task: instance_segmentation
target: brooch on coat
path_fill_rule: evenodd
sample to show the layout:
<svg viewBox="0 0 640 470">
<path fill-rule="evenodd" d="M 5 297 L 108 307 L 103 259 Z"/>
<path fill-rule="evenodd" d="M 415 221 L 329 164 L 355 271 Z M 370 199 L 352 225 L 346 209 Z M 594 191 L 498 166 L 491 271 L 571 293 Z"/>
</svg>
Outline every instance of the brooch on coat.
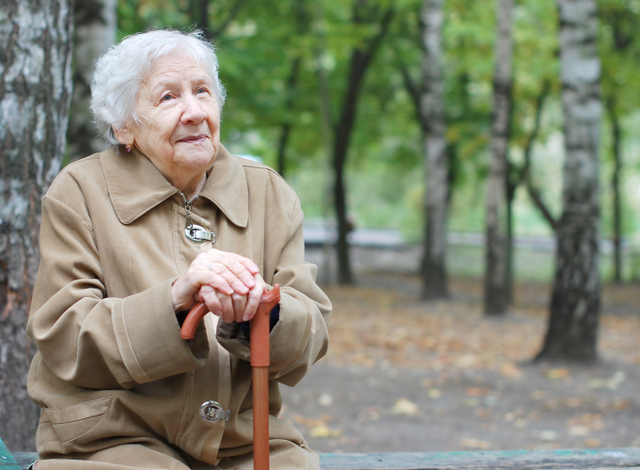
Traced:
<svg viewBox="0 0 640 470">
<path fill-rule="evenodd" d="M 216 233 L 209 231 L 200 225 L 194 224 L 191 215 L 192 205 L 199 195 L 195 195 L 192 199 L 188 201 L 183 193 L 179 192 L 183 200 L 186 216 L 185 234 L 188 239 L 198 243 L 209 241 L 214 245 L 216 241 Z"/>
</svg>

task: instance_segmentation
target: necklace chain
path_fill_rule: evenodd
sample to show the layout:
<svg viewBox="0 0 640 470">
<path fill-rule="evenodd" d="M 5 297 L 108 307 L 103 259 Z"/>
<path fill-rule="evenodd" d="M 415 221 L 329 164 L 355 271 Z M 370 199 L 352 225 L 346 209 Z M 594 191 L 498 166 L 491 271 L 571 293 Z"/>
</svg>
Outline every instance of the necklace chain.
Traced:
<svg viewBox="0 0 640 470">
<path fill-rule="evenodd" d="M 182 192 L 178 191 L 183 201 L 186 214 L 186 228 L 190 230 L 193 226 L 193 223 L 191 215 L 192 205 L 198 197 L 198 195 L 193 196 L 189 201 L 186 197 Z"/>
</svg>

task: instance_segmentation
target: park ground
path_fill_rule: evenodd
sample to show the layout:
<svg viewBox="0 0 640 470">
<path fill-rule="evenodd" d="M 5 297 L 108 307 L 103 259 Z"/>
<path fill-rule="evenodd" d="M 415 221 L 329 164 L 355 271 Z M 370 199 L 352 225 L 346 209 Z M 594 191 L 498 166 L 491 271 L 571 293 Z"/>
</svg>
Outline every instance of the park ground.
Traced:
<svg viewBox="0 0 640 470">
<path fill-rule="evenodd" d="M 324 287 L 334 304 L 334 312 L 330 325 L 331 346 L 328 353 L 295 388 L 281 386 L 285 403 L 281 416 L 299 428 L 312 448 L 319 452 L 379 452 L 583 448 L 640 446 L 640 284 L 604 285 L 598 345 L 600 359 L 596 365 L 531 362 L 542 345 L 548 313 L 549 284 L 531 282 L 517 285 L 514 306 L 505 317 L 487 318 L 482 316 L 482 282 L 478 278 L 452 277 L 450 300 L 425 303 L 418 300 L 419 282 L 418 276 L 397 272 L 359 272 L 357 287 Z"/>
</svg>

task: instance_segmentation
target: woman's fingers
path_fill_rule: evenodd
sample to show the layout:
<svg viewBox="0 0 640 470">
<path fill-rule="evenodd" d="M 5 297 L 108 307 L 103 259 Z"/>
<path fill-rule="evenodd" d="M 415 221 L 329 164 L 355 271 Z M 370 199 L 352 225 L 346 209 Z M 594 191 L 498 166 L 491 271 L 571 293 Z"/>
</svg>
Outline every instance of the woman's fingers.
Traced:
<svg viewBox="0 0 640 470">
<path fill-rule="evenodd" d="M 171 289 L 171 295 L 174 311 L 188 310 L 197 302 L 202 300 L 198 298 L 199 291 L 205 286 L 227 295 L 233 294 L 234 290 L 224 277 L 210 271 L 198 270 L 189 270 L 174 282 Z"/>
<path fill-rule="evenodd" d="M 245 308 L 242 314 L 242 321 L 250 321 L 255 315 L 259 306 L 260 300 L 263 294 L 266 289 L 266 285 L 261 277 L 258 273 L 255 277 L 256 283 L 255 287 L 251 290 L 247 296 L 247 300 Z"/>
<path fill-rule="evenodd" d="M 255 286 L 255 281 L 254 276 L 259 273 L 259 268 L 253 261 L 238 254 L 211 249 L 206 252 L 198 256 L 197 260 L 199 265 L 202 269 L 211 271 L 221 276 L 226 280 L 236 293 L 245 294 Z"/>
<path fill-rule="evenodd" d="M 235 291 L 226 276 L 222 275 L 217 272 L 211 271 L 197 271 L 192 274 L 191 282 L 199 289 L 202 286 L 208 286 L 226 295 L 232 295 Z"/>
<path fill-rule="evenodd" d="M 259 269 L 255 262 L 237 254 L 214 249 L 210 249 L 196 257 L 185 274 L 176 280 L 172 286 L 171 295 L 175 311 L 189 309 L 198 301 L 207 299 L 205 302 L 211 311 L 219 315 L 226 321 L 242 321 L 246 317 L 250 319 L 255 313 L 261 295 L 264 288 L 262 279 L 259 275 Z M 204 289 L 205 285 L 213 290 Z M 222 294 L 218 298 L 217 293 Z"/>
<path fill-rule="evenodd" d="M 248 297 L 246 295 L 232 294 L 231 298 L 233 303 L 234 315 L 233 321 L 239 323 L 243 321 L 242 317 L 246 306 Z"/>
<path fill-rule="evenodd" d="M 230 323 L 234 322 L 235 318 L 234 306 L 232 296 L 227 295 L 223 295 L 218 293 L 218 298 L 222 306 L 222 311 L 219 317 L 226 323 Z"/>
<path fill-rule="evenodd" d="M 266 286 L 261 278 L 258 274 L 256 277 L 256 286 L 247 295 L 242 295 L 235 293 L 227 295 L 215 290 L 209 286 L 203 286 L 200 290 L 199 297 L 206 303 L 209 310 L 220 317 L 226 323 L 250 321 L 257 311 L 261 298 Z"/>
<path fill-rule="evenodd" d="M 244 277 L 245 272 L 248 273 L 248 271 L 243 271 L 237 268 L 236 272 L 232 271 L 229 266 L 219 262 L 214 262 L 209 267 L 209 271 L 223 278 L 234 292 L 240 294 L 244 294 L 248 293 L 251 287 L 246 283 L 248 282 Z M 227 295 L 231 294 L 228 292 L 223 292 Z"/>
<path fill-rule="evenodd" d="M 226 323 L 239 322 L 238 318 L 243 310 L 246 302 L 246 296 L 242 296 L 238 294 L 225 295 L 215 290 L 208 286 L 203 286 L 200 291 L 200 296 L 202 300 L 213 314 L 220 317 L 220 319 Z M 240 311 L 240 314 L 235 313 Z"/>
<path fill-rule="evenodd" d="M 221 302 L 219 296 L 218 292 L 209 286 L 203 286 L 200 290 L 198 294 L 199 300 L 204 303 L 211 312 L 218 316 L 222 316 L 223 312 L 223 307 Z"/>
</svg>

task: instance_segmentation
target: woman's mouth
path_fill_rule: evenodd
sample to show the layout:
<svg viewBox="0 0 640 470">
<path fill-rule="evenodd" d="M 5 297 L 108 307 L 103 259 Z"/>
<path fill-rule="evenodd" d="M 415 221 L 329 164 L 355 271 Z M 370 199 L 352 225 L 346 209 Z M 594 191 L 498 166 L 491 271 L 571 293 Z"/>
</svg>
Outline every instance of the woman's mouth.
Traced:
<svg viewBox="0 0 640 470">
<path fill-rule="evenodd" d="M 201 135 L 197 135 L 184 137 L 178 140 L 178 142 L 183 143 L 200 143 L 205 141 L 208 137 L 208 136 L 203 134 Z"/>
</svg>

